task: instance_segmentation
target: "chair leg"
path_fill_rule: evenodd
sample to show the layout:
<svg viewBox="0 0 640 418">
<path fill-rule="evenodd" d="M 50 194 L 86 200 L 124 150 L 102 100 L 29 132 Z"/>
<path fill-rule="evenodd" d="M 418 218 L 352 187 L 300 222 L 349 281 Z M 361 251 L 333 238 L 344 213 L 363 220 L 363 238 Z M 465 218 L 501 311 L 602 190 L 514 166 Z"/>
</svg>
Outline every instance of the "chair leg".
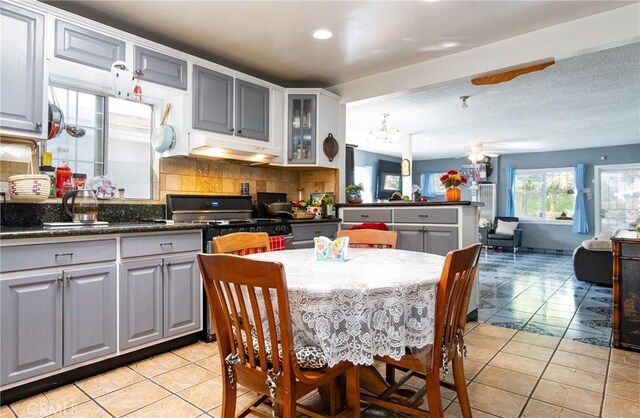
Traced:
<svg viewBox="0 0 640 418">
<path fill-rule="evenodd" d="M 351 412 L 350 416 L 356 418 L 360 417 L 360 404 L 359 381 L 359 366 L 349 368 L 345 373 L 346 406 Z"/>
<path fill-rule="evenodd" d="M 426 393 L 429 410 L 431 417 L 436 418 L 440 418 L 444 417 L 441 396 L 440 384 L 439 371 L 437 368 L 426 374 Z"/>
<path fill-rule="evenodd" d="M 290 394 L 284 398 L 284 404 L 279 406 L 282 415 L 275 414 L 284 418 L 296 418 L 296 399 Z"/>
<path fill-rule="evenodd" d="M 466 418 L 471 418 L 472 414 L 470 404 L 464 373 L 463 357 L 454 356 L 452 360 L 453 374 L 455 386 L 455 390 L 457 394 L 463 417 Z"/>
<path fill-rule="evenodd" d="M 395 366 L 394 366 L 390 364 L 386 364 L 385 377 L 386 381 L 389 385 L 393 385 L 395 382 L 395 373 L 396 369 Z"/>
<path fill-rule="evenodd" d="M 235 384 L 230 384 L 223 373 L 223 394 L 222 405 L 221 418 L 235 418 L 236 403 L 237 392 Z"/>
</svg>

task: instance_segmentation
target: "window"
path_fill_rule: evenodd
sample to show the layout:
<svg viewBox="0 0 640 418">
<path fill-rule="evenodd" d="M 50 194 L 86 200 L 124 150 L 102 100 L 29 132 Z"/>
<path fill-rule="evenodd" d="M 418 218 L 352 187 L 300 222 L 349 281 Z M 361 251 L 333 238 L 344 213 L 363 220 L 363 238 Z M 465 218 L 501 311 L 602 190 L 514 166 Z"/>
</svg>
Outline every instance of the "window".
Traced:
<svg viewBox="0 0 640 418">
<path fill-rule="evenodd" d="M 573 218 L 575 199 L 575 173 L 573 168 L 561 168 L 557 169 L 523 170 L 516 170 L 514 190 L 516 216 L 523 218 L 533 218 L 549 220 L 554 220 L 561 217 Z"/>
<path fill-rule="evenodd" d="M 53 153 L 54 167 L 66 160 L 73 173 L 85 173 L 89 182 L 94 176 L 108 175 L 115 187 L 125 188 L 125 197 L 137 199 L 152 199 L 152 172 L 153 154 L 150 143 L 153 108 L 147 104 L 91 94 L 61 87 L 53 87 L 53 93 L 63 113 L 66 124 L 83 128 L 86 132 L 83 137 L 75 138 L 63 131 L 59 136 L 43 144 L 44 149 Z"/>
<path fill-rule="evenodd" d="M 356 166 L 354 172 L 354 183 L 358 184 L 362 183 L 364 188 L 363 192 L 361 194 L 364 203 L 371 203 L 373 200 L 373 185 L 372 180 L 373 166 Z"/>
</svg>

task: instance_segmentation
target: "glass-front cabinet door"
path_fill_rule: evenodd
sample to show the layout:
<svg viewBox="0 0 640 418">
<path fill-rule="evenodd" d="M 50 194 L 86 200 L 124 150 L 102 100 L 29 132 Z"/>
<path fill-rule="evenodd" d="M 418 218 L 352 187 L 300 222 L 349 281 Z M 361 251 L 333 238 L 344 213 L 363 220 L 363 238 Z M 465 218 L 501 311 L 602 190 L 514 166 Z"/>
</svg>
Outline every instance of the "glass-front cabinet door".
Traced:
<svg viewBox="0 0 640 418">
<path fill-rule="evenodd" d="M 317 123 L 316 118 L 316 95 L 288 95 L 288 161 L 292 164 L 316 164 L 316 127 Z"/>
</svg>

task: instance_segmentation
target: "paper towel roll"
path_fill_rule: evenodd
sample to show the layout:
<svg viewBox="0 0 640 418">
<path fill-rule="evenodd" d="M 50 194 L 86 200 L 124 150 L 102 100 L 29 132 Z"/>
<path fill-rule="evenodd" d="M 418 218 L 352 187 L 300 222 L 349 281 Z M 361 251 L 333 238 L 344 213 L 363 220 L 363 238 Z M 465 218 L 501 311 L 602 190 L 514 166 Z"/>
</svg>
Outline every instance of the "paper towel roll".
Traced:
<svg viewBox="0 0 640 418">
<path fill-rule="evenodd" d="M 31 146 L 26 144 L 6 143 L 0 143 L 0 160 L 5 161 L 31 163 L 32 159 L 32 150 Z"/>
</svg>

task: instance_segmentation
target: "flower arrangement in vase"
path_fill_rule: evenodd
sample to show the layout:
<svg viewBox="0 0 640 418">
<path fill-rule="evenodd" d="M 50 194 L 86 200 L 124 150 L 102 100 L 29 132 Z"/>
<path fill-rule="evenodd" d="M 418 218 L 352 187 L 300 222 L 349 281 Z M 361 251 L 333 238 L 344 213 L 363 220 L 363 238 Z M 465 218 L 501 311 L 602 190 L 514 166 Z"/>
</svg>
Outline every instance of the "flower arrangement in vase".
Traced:
<svg viewBox="0 0 640 418">
<path fill-rule="evenodd" d="M 347 196 L 347 202 L 351 204 L 357 204 L 362 203 L 361 191 L 363 191 L 364 187 L 362 183 L 357 184 L 349 184 L 345 189 Z"/>
<path fill-rule="evenodd" d="M 442 184 L 446 189 L 446 197 L 445 195 L 447 201 L 460 201 L 461 197 L 461 193 L 459 187 L 467 184 L 467 178 L 455 170 L 450 170 L 439 178 Z"/>
</svg>

